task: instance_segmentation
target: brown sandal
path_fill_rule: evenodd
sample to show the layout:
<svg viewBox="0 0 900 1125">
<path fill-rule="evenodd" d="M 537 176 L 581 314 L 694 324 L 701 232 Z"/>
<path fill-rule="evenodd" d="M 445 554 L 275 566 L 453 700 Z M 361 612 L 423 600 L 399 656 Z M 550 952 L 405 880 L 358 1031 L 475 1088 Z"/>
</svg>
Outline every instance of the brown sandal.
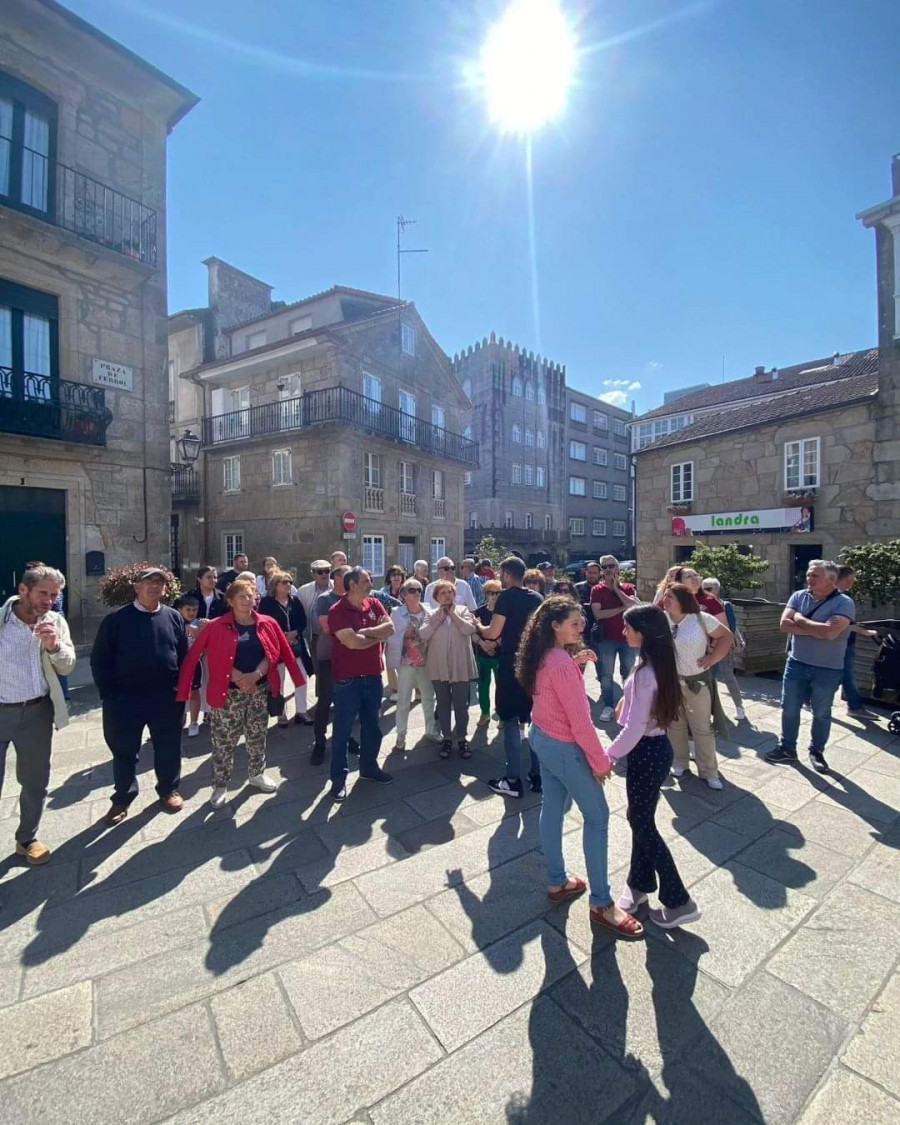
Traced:
<svg viewBox="0 0 900 1125">
<path fill-rule="evenodd" d="M 617 937 L 627 940 L 636 940 L 644 937 L 644 927 L 633 916 L 626 914 L 622 921 L 618 923 L 611 922 L 603 916 L 602 908 L 590 908 L 590 915 L 591 923 L 612 931 Z"/>
<path fill-rule="evenodd" d="M 548 897 L 552 904 L 559 904 L 571 898 L 577 897 L 584 893 L 586 889 L 586 883 L 582 880 L 578 878 L 571 879 L 572 885 L 567 885 L 556 891 L 548 891 Z"/>
</svg>

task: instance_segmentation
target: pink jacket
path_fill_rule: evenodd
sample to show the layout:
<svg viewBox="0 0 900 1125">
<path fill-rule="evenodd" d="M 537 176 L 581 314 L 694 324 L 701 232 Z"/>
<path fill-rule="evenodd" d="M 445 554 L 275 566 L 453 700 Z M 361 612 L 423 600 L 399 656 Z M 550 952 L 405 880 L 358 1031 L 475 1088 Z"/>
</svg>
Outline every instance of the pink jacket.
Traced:
<svg viewBox="0 0 900 1125">
<path fill-rule="evenodd" d="M 562 742 L 576 743 L 584 752 L 592 769 L 597 772 L 607 772 L 610 767 L 610 761 L 602 746 L 592 721 L 583 677 L 579 668 L 565 649 L 554 648 L 545 655 L 537 672 L 531 720 L 548 736 Z"/>
</svg>

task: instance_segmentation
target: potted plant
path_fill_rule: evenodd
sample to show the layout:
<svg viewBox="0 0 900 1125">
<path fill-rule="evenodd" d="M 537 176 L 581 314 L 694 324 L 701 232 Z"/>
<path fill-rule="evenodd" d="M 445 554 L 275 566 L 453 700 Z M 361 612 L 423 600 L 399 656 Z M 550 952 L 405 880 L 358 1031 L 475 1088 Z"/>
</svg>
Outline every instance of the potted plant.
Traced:
<svg viewBox="0 0 900 1125">
<path fill-rule="evenodd" d="M 113 569 L 101 580 L 98 592 L 98 600 L 112 608 L 127 605 L 135 599 L 134 582 L 139 572 L 152 566 L 157 566 L 166 574 L 166 593 L 161 601 L 170 606 L 182 591 L 178 578 L 166 567 L 144 561 Z"/>
<path fill-rule="evenodd" d="M 783 496 L 783 506 L 788 507 L 798 507 L 807 506 L 816 500 L 818 493 L 818 489 L 814 488 L 805 488 L 786 492 Z"/>
</svg>

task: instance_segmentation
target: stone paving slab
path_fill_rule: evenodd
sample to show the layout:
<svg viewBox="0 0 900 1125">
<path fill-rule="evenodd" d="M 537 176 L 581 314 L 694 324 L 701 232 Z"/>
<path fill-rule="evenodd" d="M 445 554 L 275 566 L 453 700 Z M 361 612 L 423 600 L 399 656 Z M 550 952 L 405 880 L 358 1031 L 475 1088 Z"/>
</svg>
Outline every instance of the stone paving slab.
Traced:
<svg viewBox="0 0 900 1125">
<path fill-rule="evenodd" d="M 4 1047 L 0 1054 L 0 1080 L 89 1046 L 92 1040 L 92 990 L 90 981 L 67 988 L 0 1010 L 0 1040 Z"/>
<path fill-rule="evenodd" d="M 276 976 L 270 973 L 251 978 L 212 998 L 210 1008 L 218 1040 L 229 1076 L 237 1082 L 302 1050 L 304 1042 Z"/>
<path fill-rule="evenodd" d="M 832 1073 L 799 1120 L 800 1125 L 849 1125 L 896 1125 L 898 1118 L 897 1102 L 891 1097 L 853 1073 L 839 1068 Z"/>
<path fill-rule="evenodd" d="M 844 1064 L 883 1087 L 896 1097 L 900 1099 L 900 973 L 895 973 L 882 992 L 876 999 L 841 1058 Z"/>
</svg>

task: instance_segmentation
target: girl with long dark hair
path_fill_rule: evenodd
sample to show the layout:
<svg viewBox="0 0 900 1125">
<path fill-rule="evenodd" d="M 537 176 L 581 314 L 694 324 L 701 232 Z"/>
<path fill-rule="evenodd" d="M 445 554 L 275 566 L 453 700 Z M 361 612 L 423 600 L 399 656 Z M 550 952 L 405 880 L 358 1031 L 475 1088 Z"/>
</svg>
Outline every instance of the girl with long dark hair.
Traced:
<svg viewBox="0 0 900 1125">
<path fill-rule="evenodd" d="M 608 833 L 609 811 L 602 784 L 612 769 L 592 722 L 580 664 L 595 655 L 584 649 L 582 637 L 583 621 L 581 606 L 566 595 L 552 595 L 543 602 L 526 624 L 517 653 L 516 676 L 526 694 L 533 697 L 531 747 L 540 762 L 544 796 L 540 816 L 540 835 L 548 873 L 548 896 L 554 904 L 582 894 L 587 889 L 583 880 L 567 876 L 562 844 L 563 820 L 571 798 L 583 814 L 583 846 L 590 887 L 590 918 L 593 923 L 611 930 L 619 937 L 630 939 L 643 937 L 643 926 L 613 902 L 608 877 Z"/>
<path fill-rule="evenodd" d="M 667 616 L 657 606 L 643 605 L 629 608 L 623 617 L 626 642 L 639 650 L 638 662 L 625 684 L 619 720 L 623 728 L 607 751 L 613 762 L 629 756 L 626 780 L 627 816 L 632 832 L 632 856 L 626 887 L 617 904 L 631 914 L 659 887 L 660 908 L 649 912 L 650 920 L 665 930 L 699 919 L 700 910 L 685 888 L 672 857 L 654 822 L 661 786 L 673 763 L 673 748 L 665 731 L 681 716 L 682 699 L 673 640 Z"/>
</svg>

